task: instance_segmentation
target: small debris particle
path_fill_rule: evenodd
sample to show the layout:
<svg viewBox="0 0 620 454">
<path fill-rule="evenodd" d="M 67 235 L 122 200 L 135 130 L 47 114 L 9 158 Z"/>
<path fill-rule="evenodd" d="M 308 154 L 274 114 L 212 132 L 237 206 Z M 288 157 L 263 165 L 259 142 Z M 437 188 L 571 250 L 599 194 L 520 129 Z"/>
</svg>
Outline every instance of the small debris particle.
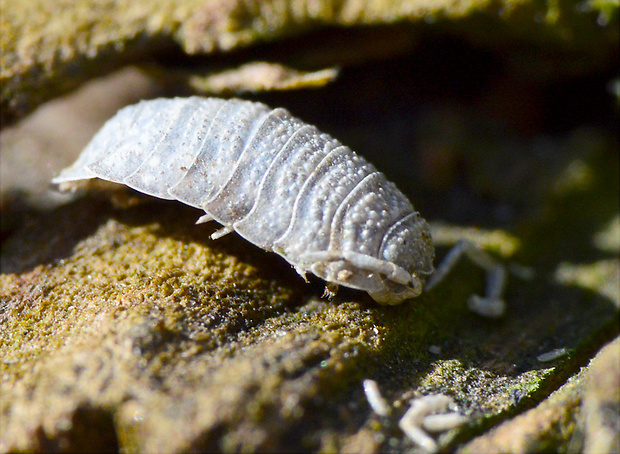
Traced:
<svg viewBox="0 0 620 454">
<path fill-rule="evenodd" d="M 365 394 L 369 404 L 375 413 L 381 416 L 387 416 L 389 412 L 389 408 L 385 400 L 381 395 L 377 384 L 374 380 L 366 379 L 362 381 Z"/>
<path fill-rule="evenodd" d="M 453 398 L 440 394 L 434 394 L 412 400 L 410 407 L 400 420 L 398 424 L 401 429 L 412 441 L 429 453 L 433 453 L 438 450 L 438 446 L 435 440 L 425 431 L 440 432 L 458 427 L 467 421 L 465 417 L 456 412 L 440 414 L 443 410 L 456 408 Z"/>
<path fill-rule="evenodd" d="M 537 359 L 540 362 L 549 362 L 554 360 L 567 354 L 567 350 L 564 348 L 558 348 L 545 353 L 544 353 L 538 356 Z"/>
</svg>

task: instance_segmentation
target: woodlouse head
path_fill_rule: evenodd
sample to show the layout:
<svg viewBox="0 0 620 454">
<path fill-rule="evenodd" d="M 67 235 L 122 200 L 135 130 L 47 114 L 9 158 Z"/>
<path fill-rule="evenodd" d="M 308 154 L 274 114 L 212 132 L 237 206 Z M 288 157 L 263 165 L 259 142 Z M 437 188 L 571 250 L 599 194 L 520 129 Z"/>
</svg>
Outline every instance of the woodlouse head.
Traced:
<svg viewBox="0 0 620 454">
<path fill-rule="evenodd" d="M 324 278 L 337 284 L 365 291 L 376 301 L 381 304 L 396 305 L 407 299 L 418 296 L 422 292 L 423 284 L 423 279 L 390 262 L 379 260 L 373 257 L 353 252 L 345 252 L 341 260 L 334 261 L 318 270 L 316 266 L 312 270 L 322 271 Z"/>
<path fill-rule="evenodd" d="M 413 274 L 408 276 L 410 280 L 404 284 L 393 280 L 387 276 L 382 280 L 382 285 L 383 287 L 381 291 L 368 291 L 369 294 L 374 300 L 383 305 L 394 305 L 402 303 L 404 300 L 418 296 L 422 292 L 423 286 L 423 279 L 420 279 L 417 275 Z"/>
<path fill-rule="evenodd" d="M 434 249 L 428 224 L 415 212 L 394 225 L 385 236 L 379 250 L 379 258 L 393 267 L 393 273 L 384 273 L 383 285 L 380 291 L 367 290 L 373 299 L 382 304 L 397 304 L 409 298 L 417 296 L 421 293 L 426 276 L 433 272 Z"/>
<path fill-rule="evenodd" d="M 424 278 L 416 273 L 412 273 L 392 262 L 380 259 L 354 251 L 344 251 L 340 252 L 328 251 L 316 252 L 303 254 L 302 258 L 306 262 L 305 267 L 310 268 L 313 273 L 329 282 L 368 292 L 371 297 L 380 304 L 398 304 L 405 300 L 419 295 L 422 291 Z"/>
</svg>

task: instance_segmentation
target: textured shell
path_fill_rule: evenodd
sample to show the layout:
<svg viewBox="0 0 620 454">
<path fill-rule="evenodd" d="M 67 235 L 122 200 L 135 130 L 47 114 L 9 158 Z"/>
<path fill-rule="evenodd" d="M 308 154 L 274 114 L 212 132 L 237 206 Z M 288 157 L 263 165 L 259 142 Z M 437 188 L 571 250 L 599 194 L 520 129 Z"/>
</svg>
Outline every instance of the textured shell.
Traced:
<svg viewBox="0 0 620 454">
<path fill-rule="evenodd" d="M 338 141 L 296 118 L 283 108 L 271 109 L 263 104 L 240 100 L 192 97 L 144 101 L 122 109 L 99 131 L 72 166 L 64 170 L 52 182 L 62 183 L 95 177 L 126 185 L 146 194 L 165 199 L 174 199 L 206 211 L 200 221 L 213 219 L 225 226 L 224 232 L 233 230 L 255 245 L 283 256 L 302 275 L 311 272 L 329 282 L 367 291 L 374 299 L 383 304 L 396 304 L 421 292 L 425 276 L 432 272 L 433 249 L 427 224 L 401 192 L 368 162 Z"/>
</svg>

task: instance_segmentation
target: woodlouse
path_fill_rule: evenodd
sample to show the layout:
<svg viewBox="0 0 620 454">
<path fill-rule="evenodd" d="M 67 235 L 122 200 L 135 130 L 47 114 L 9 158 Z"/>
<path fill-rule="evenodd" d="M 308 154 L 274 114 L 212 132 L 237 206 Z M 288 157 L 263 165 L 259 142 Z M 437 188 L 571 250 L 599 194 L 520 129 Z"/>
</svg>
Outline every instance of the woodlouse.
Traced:
<svg viewBox="0 0 620 454">
<path fill-rule="evenodd" d="M 95 177 L 126 185 L 146 194 L 165 199 L 175 199 L 206 211 L 197 223 L 215 220 L 225 226 L 211 237 L 217 238 L 234 231 L 255 245 L 281 255 L 304 277 L 309 271 L 328 282 L 366 291 L 380 304 L 396 304 L 421 293 L 426 276 L 433 272 L 434 251 L 427 223 L 413 208 L 408 199 L 371 164 L 335 139 L 294 117 L 284 108 L 271 109 L 264 104 L 240 100 L 191 97 L 145 101 L 122 109 L 101 128 L 74 164 L 61 172 L 53 181 L 58 184 Z"/>
</svg>

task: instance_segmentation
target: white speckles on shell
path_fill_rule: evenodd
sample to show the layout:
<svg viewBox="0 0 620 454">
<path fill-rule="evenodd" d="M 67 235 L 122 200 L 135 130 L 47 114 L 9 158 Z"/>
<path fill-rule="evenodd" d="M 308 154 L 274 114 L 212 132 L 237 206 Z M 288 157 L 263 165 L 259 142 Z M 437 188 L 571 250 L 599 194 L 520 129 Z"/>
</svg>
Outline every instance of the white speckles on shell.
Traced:
<svg viewBox="0 0 620 454">
<path fill-rule="evenodd" d="M 146 101 L 123 109 L 104 125 L 72 166 L 64 170 L 53 182 L 58 183 L 97 177 L 126 185 L 147 194 L 166 199 L 175 199 L 204 210 L 206 214 L 260 247 L 279 253 L 301 273 L 310 271 L 328 281 L 368 291 L 378 302 L 394 304 L 420 293 L 425 275 L 431 272 L 434 253 L 426 223 L 415 211 L 405 196 L 369 163 L 336 140 L 294 117 L 282 108 L 273 110 L 262 104 L 239 100 L 192 97 Z"/>
</svg>

